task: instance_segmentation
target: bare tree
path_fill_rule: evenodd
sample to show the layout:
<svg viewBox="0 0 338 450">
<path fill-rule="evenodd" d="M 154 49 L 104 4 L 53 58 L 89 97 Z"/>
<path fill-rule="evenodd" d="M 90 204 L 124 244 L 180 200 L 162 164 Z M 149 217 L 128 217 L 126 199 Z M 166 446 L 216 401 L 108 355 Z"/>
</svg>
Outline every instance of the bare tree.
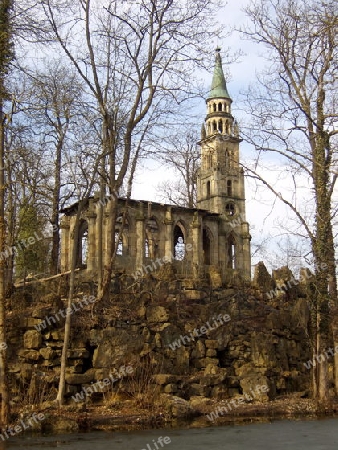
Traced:
<svg viewBox="0 0 338 450">
<path fill-rule="evenodd" d="M 336 3 L 331 0 L 325 2 L 297 0 L 260 0 L 245 10 L 254 25 L 244 30 L 245 36 L 266 47 L 265 55 L 270 63 L 266 71 L 260 78 L 258 88 L 249 92 L 247 99 L 248 113 L 252 115 L 253 121 L 243 133 L 248 141 L 253 144 L 257 152 L 257 158 L 254 166 L 246 167 L 249 173 L 261 181 L 283 202 L 290 207 L 298 221 L 298 229 L 294 231 L 296 235 L 306 236 L 310 243 L 315 273 L 315 290 L 312 301 L 313 327 L 315 331 L 314 342 L 314 354 L 322 354 L 330 344 L 330 306 L 337 305 L 337 284 L 336 279 L 333 229 L 332 225 L 337 209 L 333 195 L 337 176 L 337 87 L 337 35 L 338 19 Z M 268 181 L 263 163 L 265 155 L 271 159 L 274 154 L 276 163 L 289 173 L 289 182 L 293 187 L 291 194 L 281 193 L 273 181 Z M 321 400 L 328 398 L 328 382 L 326 360 L 314 369 L 313 395 Z M 308 196 L 306 201 L 299 199 L 297 188 L 302 180 L 308 185 Z"/>
<path fill-rule="evenodd" d="M 204 44 L 217 35 L 214 24 L 217 5 L 211 0 L 200 0 L 193 2 L 183 1 L 177 4 L 171 0 L 138 1 L 131 3 L 76 1 L 59 3 L 53 0 L 47 0 L 42 5 L 51 29 L 51 34 L 57 41 L 88 87 L 88 92 L 96 103 L 102 126 L 103 159 L 101 172 L 103 176 L 103 168 L 107 167 L 106 183 L 111 200 L 109 204 L 108 239 L 109 244 L 103 267 L 103 274 L 99 273 L 99 298 L 106 297 L 109 293 L 115 250 L 115 224 L 118 193 L 128 172 L 135 136 L 139 135 L 145 127 L 150 114 L 158 99 L 170 97 L 172 104 L 177 104 L 192 93 L 193 87 L 192 82 L 195 68 L 202 63 L 206 53 L 210 49 Z M 166 110 L 166 116 L 170 115 L 170 110 Z"/>
<path fill-rule="evenodd" d="M 73 68 L 73 72 L 60 61 L 49 61 L 45 68 L 34 71 L 25 70 L 28 80 L 26 84 L 26 104 L 22 105 L 25 109 L 25 113 L 31 120 L 31 124 L 36 134 L 39 133 L 39 140 L 38 145 L 44 153 L 50 152 L 47 159 L 51 161 L 53 176 L 47 178 L 46 193 L 51 202 L 50 222 L 53 228 L 51 253 L 50 258 L 50 272 L 55 275 L 58 271 L 58 267 L 60 234 L 59 229 L 59 214 L 61 199 L 62 181 L 62 172 L 64 156 L 67 146 L 67 139 L 69 134 L 76 134 L 79 140 L 78 130 L 74 129 L 73 122 L 78 121 L 79 109 L 82 105 L 83 114 L 85 109 L 81 103 L 82 89 Z"/>
<path fill-rule="evenodd" d="M 4 143 L 6 120 L 6 115 L 4 111 L 4 104 L 6 99 L 8 99 L 8 94 L 5 81 L 13 57 L 11 11 L 14 3 L 10 0 L 1 0 L 0 5 L 0 253 L 3 253 L 5 249 L 5 147 Z M 6 330 L 5 279 L 4 261 L 1 257 L 0 264 L 0 341 L 2 344 L 0 350 L 0 389 L 1 401 L 0 420 L 2 425 L 7 425 L 9 416 L 9 402 L 7 376 L 7 355 Z"/>
<path fill-rule="evenodd" d="M 198 136 L 197 132 L 189 132 L 183 136 L 178 134 L 163 140 L 162 144 L 157 153 L 157 158 L 164 163 L 167 167 L 172 169 L 179 177 L 173 180 L 165 180 L 158 185 L 159 196 L 164 200 L 178 206 L 182 206 L 191 208 L 196 207 L 196 189 L 197 177 L 200 161 L 200 150 L 197 146 Z"/>
</svg>

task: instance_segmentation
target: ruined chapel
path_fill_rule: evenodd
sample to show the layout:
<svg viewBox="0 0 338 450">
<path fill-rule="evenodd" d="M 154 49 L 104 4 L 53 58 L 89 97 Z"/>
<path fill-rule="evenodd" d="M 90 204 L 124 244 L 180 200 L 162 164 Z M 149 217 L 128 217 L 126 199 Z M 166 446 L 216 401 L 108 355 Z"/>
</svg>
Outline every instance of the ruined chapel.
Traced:
<svg viewBox="0 0 338 450">
<path fill-rule="evenodd" d="M 207 275 L 211 270 L 218 272 L 223 283 L 234 277 L 250 280 L 251 266 L 249 225 L 246 221 L 245 204 L 244 174 L 239 162 L 239 145 L 241 141 L 237 124 L 231 112 L 232 101 L 228 92 L 223 70 L 220 49 L 217 48 L 211 88 L 206 99 L 207 113 L 202 128 L 199 144 L 201 151 L 201 163 L 197 184 L 197 208 L 187 208 L 148 201 L 119 199 L 119 211 L 116 222 L 116 236 L 120 237 L 117 246 L 115 268 L 132 273 L 156 266 L 152 263 L 156 260 L 170 261 L 178 274 L 198 277 Z M 61 272 L 69 270 L 73 245 L 77 246 L 78 261 L 76 265 L 95 275 L 98 259 L 97 232 L 98 228 L 97 213 L 100 195 L 94 195 L 87 203 L 82 213 L 78 243 L 74 242 L 72 237 L 76 213 L 76 205 L 66 208 L 61 223 Z M 103 222 L 103 253 L 107 247 L 107 226 Z M 122 221 L 122 213 L 127 204 L 127 213 Z"/>
</svg>

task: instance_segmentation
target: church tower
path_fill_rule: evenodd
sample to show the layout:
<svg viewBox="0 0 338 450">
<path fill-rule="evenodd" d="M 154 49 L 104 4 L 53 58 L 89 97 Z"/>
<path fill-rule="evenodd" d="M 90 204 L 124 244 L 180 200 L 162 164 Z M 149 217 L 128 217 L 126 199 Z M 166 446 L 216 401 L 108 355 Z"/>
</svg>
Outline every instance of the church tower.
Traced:
<svg viewBox="0 0 338 450">
<path fill-rule="evenodd" d="M 235 270 L 242 274 L 244 279 L 250 279 L 251 266 L 249 225 L 246 221 L 245 206 L 244 173 L 239 163 L 239 145 L 241 141 L 237 123 L 231 113 L 231 106 L 232 102 L 227 89 L 220 52 L 220 48 L 216 48 L 216 54 L 215 65 L 211 88 L 206 100 L 207 112 L 205 122 L 202 126 L 200 146 L 201 146 L 201 166 L 198 179 L 197 194 L 197 206 L 201 208 L 221 215 L 220 227 L 219 254 L 224 255 L 222 263 L 226 269 Z"/>
</svg>

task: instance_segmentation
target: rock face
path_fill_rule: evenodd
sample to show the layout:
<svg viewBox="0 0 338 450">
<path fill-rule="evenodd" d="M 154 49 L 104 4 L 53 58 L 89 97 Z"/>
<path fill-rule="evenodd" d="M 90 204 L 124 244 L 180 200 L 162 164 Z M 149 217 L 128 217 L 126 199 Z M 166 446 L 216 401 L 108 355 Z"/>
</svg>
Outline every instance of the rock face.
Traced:
<svg viewBox="0 0 338 450">
<path fill-rule="evenodd" d="M 76 394 L 87 388 L 98 401 L 102 392 L 116 389 L 129 395 L 147 395 L 147 389 L 176 398 L 175 415 L 190 415 L 188 400 L 206 397 L 220 399 L 239 396 L 253 397 L 253 401 L 265 401 L 277 395 L 298 391 L 308 391 L 312 374 L 303 364 L 310 359 L 311 349 L 308 337 L 309 312 L 305 298 L 292 299 L 289 295 L 280 293 L 269 301 L 264 293 L 274 285 L 265 268 L 260 267 L 252 287 L 225 288 L 220 286 L 216 270 L 211 274 L 213 289 L 203 281 L 189 280 L 148 279 L 139 285 L 139 291 L 130 295 L 112 294 L 111 301 L 94 307 L 85 306 L 72 315 L 71 345 L 68 351 L 66 390 L 70 403 Z M 62 320 L 50 320 L 61 310 L 53 301 L 49 306 L 44 298 L 24 310 L 13 314 L 8 334 L 11 359 L 9 365 L 13 390 L 23 382 L 30 387 L 31 397 L 42 385 L 55 398 L 60 369 L 60 360 L 64 336 Z M 274 274 L 276 280 L 285 280 L 291 276 L 287 269 Z M 123 286 L 129 280 L 120 279 L 120 292 L 126 292 Z M 40 324 L 48 316 L 50 323 Z M 32 299 L 38 293 L 30 292 Z M 34 322 L 27 320 L 34 315 Z"/>
</svg>

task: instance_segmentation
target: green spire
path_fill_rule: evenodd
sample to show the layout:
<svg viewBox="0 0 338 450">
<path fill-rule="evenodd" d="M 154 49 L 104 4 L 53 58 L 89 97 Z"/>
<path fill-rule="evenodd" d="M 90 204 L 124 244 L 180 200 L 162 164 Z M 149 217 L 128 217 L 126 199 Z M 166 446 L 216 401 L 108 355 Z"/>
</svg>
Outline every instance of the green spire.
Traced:
<svg viewBox="0 0 338 450">
<path fill-rule="evenodd" d="M 226 98 L 230 99 L 229 93 L 228 93 L 225 79 L 222 66 L 222 62 L 220 54 L 221 49 L 217 46 L 216 51 L 215 65 L 214 72 L 212 82 L 211 89 L 208 96 L 208 100 L 214 98 Z"/>
</svg>

